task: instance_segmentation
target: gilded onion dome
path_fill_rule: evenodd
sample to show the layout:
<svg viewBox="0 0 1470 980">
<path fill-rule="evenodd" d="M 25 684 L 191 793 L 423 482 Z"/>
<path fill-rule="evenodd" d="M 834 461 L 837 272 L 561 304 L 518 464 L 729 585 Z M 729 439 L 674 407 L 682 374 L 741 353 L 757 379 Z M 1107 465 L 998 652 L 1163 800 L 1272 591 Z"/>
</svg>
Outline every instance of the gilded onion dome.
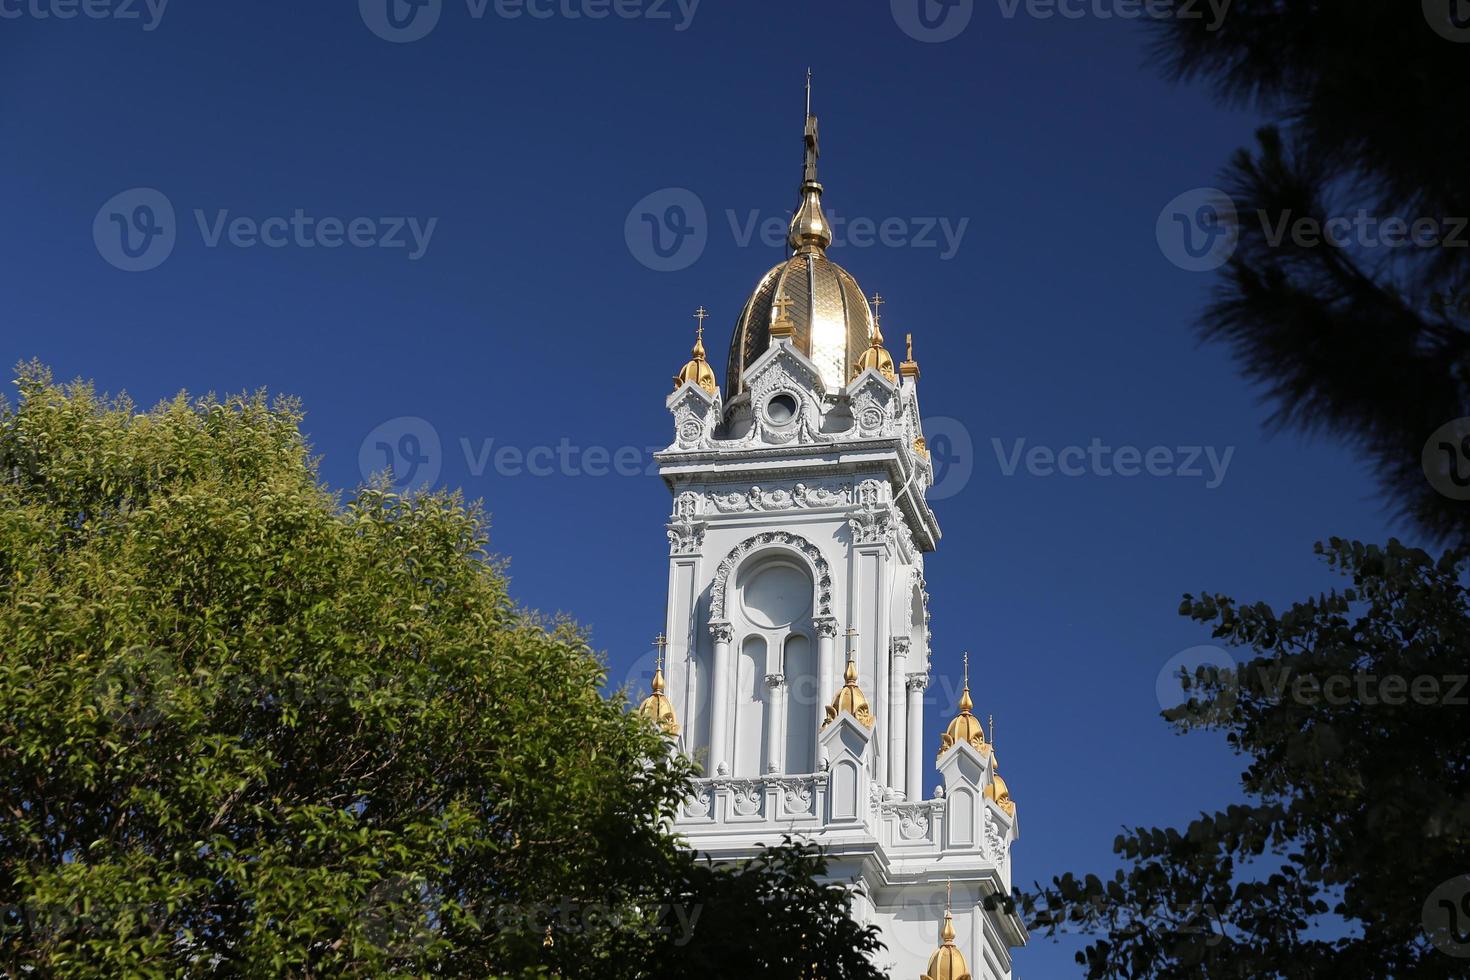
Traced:
<svg viewBox="0 0 1470 980">
<path fill-rule="evenodd" d="M 866 698 L 858 685 L 858 673 L 855 661 L 849 657 L 844 676 L 844 687 L 839 690 L 833 701 L 826 709 L 826 717 L 822 727 L 826 727 L 843 711 L 849 711 L 864 727 L 873 728 L 874 718 Z"/>
<path fill-rule="evenodd" d="M 884 347 L 884 339 L 879 324 L 875 322 L 869 348 L 865 349 L 852 370 L 854 378 L 869 368 L 874 369 L 891 383 L 896 382 L 897 378 L 894 361 L 891 355 Z"/>
<path fill-rule="evenodd" d="M 727 400 L 735 398 L 744 388 L 744 371 L 771 347 L 777 298 L 784 295 L 789 303 L 792 345 L 815 364 L 829 393 L 845 388 L 853 362 L 869 348 L 874 326 L 873 315 L 859 285 L 849 273 L 826 257 L 825 250 L 832 242 L 831 226 L 821 206 L 822 186 L 816 178 L 818 152 L 817 119 L 808 112 L 805 137 L 805 167 L 799 205 L 787 233 L 792 256 L 764 275 L 744 306 L 736 322 L 729 355 L 726 389 Z"/>
<path fill-rule="evenodd" d="M 1007 784 L 998 772 L 998 760 L 992 751 L 992 767 L 991 780 L 986 786 L 983 792 L 984 797 L 994 802 L 1009 815 L 1014 817 L 1016 812 L 1016 806 L 1009 793 Z M 992 739 L 992 744 L 994 739 L 994 722 L 992 716 L 990 724 Z"/>
<path fill-rule="evenodd" d="M 669 735 L 679 735 L 679 728 L 672 702 L 665 694 L 666 684 L 662 670 L 663 649 L 666 642 L 661 634 L 656 641 L 659 653 L 655 672 L 651 685 L 651 694 L 642 702 L 637 710 L 639 715 L 651 721 Z"/>
<path fill-rule="evenodd" d="M 942 945 L 931 955 L 926 972 L 922 975 L 921 980 L 971 980 L 971 975 L 964 957 L 954 942 L 956 935 L 951 912 L 947 906 L 940 935 Z"/>
<path fill-rule="evenodd" d="M 701 306 L 695 315 L 699 322 L 695 344 L 691 351 L 691 358 L 674 378 L 674 386 L 677 391 L 684 383 L 692 382 L 713 396 L 717 392 L 718 386 L 714 371 L 708 361 L 702 340 L 703 328 L 703 321 L 708 312 Z"/>
<path fill-rule="evenodd" d="M 968 652 L 964 660 L 965 665 L 964 686 L 959 703 L 960 713 L 954 718 L 941 738 L 941 746 L 938 754 L 941 756 L 956 744 L 967 742 L 978 752 L 984 755 L 988 750 L 982 726 L 978 719 L 972 713 L 973 704 L 968 685 Z"/>
</svg>

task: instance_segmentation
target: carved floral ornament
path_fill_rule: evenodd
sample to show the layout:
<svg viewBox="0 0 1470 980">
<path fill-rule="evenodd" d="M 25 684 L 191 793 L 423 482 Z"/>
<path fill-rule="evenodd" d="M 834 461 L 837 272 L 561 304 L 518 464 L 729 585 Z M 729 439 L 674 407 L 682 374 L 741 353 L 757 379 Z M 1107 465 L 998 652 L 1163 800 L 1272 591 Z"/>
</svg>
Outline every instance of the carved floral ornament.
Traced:
<svg viewBox="0 0 1470 980">
<path fill-rule="evenodd" d="M 711 621 L 722 621 L 726 620 L 726 595 L 731 574 L 743 558 L 755 550 L 768 547 L 776 547 L 795 552 L 804 558 L 812 570 L 817 594 L 817 617 L 831 617 L 832 578 L 829 564 L 815 545 L 800 536 L 783 531 L 768 531 L 746 539 L 736 546 L 718 566 L 711 588 Z"/>
</svg>

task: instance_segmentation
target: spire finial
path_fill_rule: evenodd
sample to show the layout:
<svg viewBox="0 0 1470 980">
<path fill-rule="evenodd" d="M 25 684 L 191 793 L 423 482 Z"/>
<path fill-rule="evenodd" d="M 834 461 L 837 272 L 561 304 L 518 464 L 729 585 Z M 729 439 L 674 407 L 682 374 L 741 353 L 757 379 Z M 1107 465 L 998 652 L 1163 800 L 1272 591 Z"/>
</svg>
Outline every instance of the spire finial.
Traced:
<svg viewBox="0 0 1470 980">
<path fill-rule="evenodd" d="M 989 723 L 988 728 L 990 735 L 990 741 L 992 746 L 996 745 L 994 719 L 993 713 L 989 715 Z"/>
<path fill-rule="evenodd" d="M 913 356 L 913 334 L 909 332 L 906 336 L 906 358 L 899 367 L 900 375 L 916 380 L 919 376 L 919 367 Z"/>
<path fill-rule="evenodd" d="M 813 74 L 812 69 L 808 67 L 806 75 L 806 114 L 809 118 L 811 114 L 812 100 L 812 80 Z"/>
<path fill-rule="evenodd" d="M 800 253 L 821 252 L 832 243 L 832 231 L 820 203 L 822 187 L 817 178 L 817 162 L 820 155 L 817 118 L 808 106 L 805 120 L 803 181 L 800 189 L 801 201 L 788 230 L 788 242 L 793 251 Z"/>
<path fill-rule="evenodd" d="M 874 719 L 869 705 L 859 686 L 859 678 L 852 641 L 859 635 L 857 630 L 850 626 L 846 633 L 848 640 L 848 652 L 846 668 L 844 672 L 844 686 L 838 692 L 832 703 L 826 708 L 826 718 L 822 726 L 823 730 L 844 710 L 849 711 L 864 727 L 873 728 Z"/>
<path fill-rule="evenodd" d="M 702 337 L 705 318 L 710 314 L 702 305 L 693 314 L 698 322 L 696 340 L 691 350 L 691 358 L 674 378 L 674 387 L 677 392 L 685 383 L 693 382 L 712 396 L 717 392 L 717 383 L 713 369 L 708 363 Z"/>
<path fill-rule="evenodd" d="M 666 684 L 662 670 L 665 650 L 668 642 L 664 634 L 660 632 L 653 641 L 657 651 L 656 660 L 656 668 L 651 683 L 651 693 L 638 708 L 638 713 L 652 721 L 668 735 L 673 736 L 680 732 L 673 706 L 665 694 Z"/>
<path fill-rule="evenodd" d="M 886 302 L 883 298 L 880 293 L 875 292 L 870 301 L 873 308 L 873 315 L 875 326 L 881 321 L 881 307 Z"/>
</svg>

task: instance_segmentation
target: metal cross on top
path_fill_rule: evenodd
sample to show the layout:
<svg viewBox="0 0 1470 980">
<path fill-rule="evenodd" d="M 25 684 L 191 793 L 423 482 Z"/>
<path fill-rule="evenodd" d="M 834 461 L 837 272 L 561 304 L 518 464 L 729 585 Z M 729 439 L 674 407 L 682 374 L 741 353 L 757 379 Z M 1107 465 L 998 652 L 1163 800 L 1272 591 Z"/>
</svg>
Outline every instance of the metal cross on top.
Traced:
<svg viewBox="0 0 1470 980">
<path fill-rule="evenodd" d="M 667 640 L 661 631 L 657 636 L 654 642 L 657 650 L 657 662 L 656 669 L 661 669 L 664 655 L 664 651 L 667 644 Z"/>
<path fill-rule="evenodd" d="M 705 319 L 709 314 L 707 310 L 702 305 L 695 311 L 694 316 L 698 322 L 698 334 L 701 340 Z"/>
<path fill-rule="evenodd" d="M 845 634 L 848 641 L 848 651 L 850 656 L 854 646 L 854 640 L 859 636 L 859 632 L 855 628 L 850 626 Z"/>
<path fill-rule="evenodd" d="M 870 302 L 873 308 L 873 315 L 875 323 L 881 321 L 881 307 L 886 302 L 883 298 L 880 293 L 875 292 Z"/>
</svg>

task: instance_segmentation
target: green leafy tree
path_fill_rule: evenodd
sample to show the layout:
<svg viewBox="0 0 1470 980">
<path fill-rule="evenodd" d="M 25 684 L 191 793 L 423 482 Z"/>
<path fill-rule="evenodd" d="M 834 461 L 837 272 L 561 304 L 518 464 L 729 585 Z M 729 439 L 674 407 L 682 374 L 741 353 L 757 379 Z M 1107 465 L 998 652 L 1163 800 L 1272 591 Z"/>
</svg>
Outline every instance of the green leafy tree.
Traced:
<svg viewBox="0 0 1470 980">
<path fill-rule="evenodd" d="M 1464 578 L 1470 549 L 1453 550 L 1438 559 L 1394 541 L 1382 548 L 1334 539 L 1319 551 L 1352 585 L 1297 603 L 1279 615 L 1264 603 L 1242 604 L 1221 595 L 1186 596 L 1180 614 L 1211 627 L 1214 638 L 1240 651 L 1237 670 L 1202 668 L 1188 681 L 1190 700 L 1165 714 L 1179 730 L 1216 729 L 1250 762 L 1242 778 L 1248 802 L 1203 815 L 1182 829 L 1134 828 L 1118 836 L 1113 849 L 1125 867 L 1110 877 L 1064 875 L 1025 897 L 1026 915 L 1045 931 L 1076 930 L 1101 934 L 1077 957 L 1092 978 L 1332 978 L 1336 980 L 1465 977 L 1470 966 L 1470 719 L 1465 678 L 1470 655 L 1470 605 Z"/>
<path fill-rule="evenodd" d="M 487 554 L 484 515 L 452 495 L 401 496 L 372 485 L 344 503 L 320 484 L 291 401 L 178 397 L 147 412 L 79 384 L 60 386 L 34 364 L 20 369 L 18 404 L 0 409 L 0 969 L 9 976 L 392 975 L 675 977 L 692 961 L 705 976 L 749 976 L 742 963 L 761 958 L 761 976 L 871 977 L 876 934 L 851 922 L 846 890 L 820 884 L 826 865 L 814 849 L 788 842 L 743 868 L 712 868 L 681 849 L 666 829 L 690 774 L 652 727 L 600 692 L 606 670 L 573 623 L 543 620 L 510 602 L 503 567 Z"/>
<path fill-rule="evenodd" d="M 1389 504 L 1440 540 L 1470 540 L 1470 508 L 1426 481 L 1422 450 L 1439 428 L 1470 413 L 1470 167 L 1470 115 L 1454 107 L 1470 67 L 1470 27 L 1459 0 L 1234 0 L 1218 25 L 1212 17 L 1170 17 L 1158 21 L 1156 56 L 1173 77 L 1207 82 L 1224 102 L 1259 109 L 1269 118 L 1253 149 L 1241 149 L 1230 162 L 1222 184 L 1238 211 L 1239 243 L 1200 325 L 1205 337 L 1226 345 L 1273 406 L 1270 425 L 1337 437 L 1366 456 Z M 1341 243 L 1289 230 L 1305 218 L 1322 228 L 1333 218 L 1355 222 L 1334 230 Z M 1438 465 L 1470 466 L 1458 442 L 1470 429 L 1455 433 Z M 1411 235 L 1395 233 L 1385 220 L 1403 218 Z M 1414 245 L 1414 221 L 1433 222 Z"/>
</svg>

